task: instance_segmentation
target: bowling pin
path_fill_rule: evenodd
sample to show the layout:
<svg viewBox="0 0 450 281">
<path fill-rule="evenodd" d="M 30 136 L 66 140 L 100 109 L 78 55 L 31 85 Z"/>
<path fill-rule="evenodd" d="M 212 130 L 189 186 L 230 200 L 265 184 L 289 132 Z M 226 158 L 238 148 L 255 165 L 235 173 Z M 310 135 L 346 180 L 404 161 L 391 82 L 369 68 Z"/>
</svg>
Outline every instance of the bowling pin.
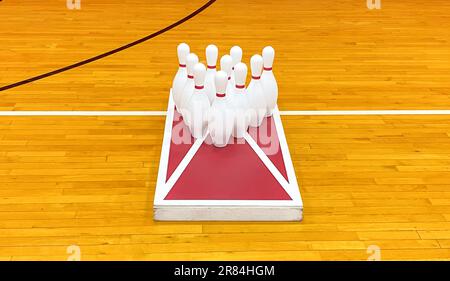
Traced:
<svg viewBox="0 0 450 281">
<path fill-rule="evenodd" d="M 243 55 L 242 49 L 238 46 L 233 46 L 230 50 L 230 54 L 232 58 L 232 70 L 231 81 L 230 81 L 232 86 L 234 87 L 235 83 L 235 81 L 234 68 L 237 63 L 241 62 L 242 58 L 242 53 Z"/>
<path fill-rule="evenodd" d="M 226 92 L 228 81 L 228 76 L 226 72 L 222 71 L 218 71 L 215 76 L 216 95 L 212 105 L 209 111 L 208 118 L 208 130 L 210 134 L 212 141 L 213 145 L 217 147 L 223 147 L 227 145 L 231 137 L 233 126 L 234 118 L 233 111 L 230 106 L 228 98 Z"/>
<path fill-rule="evenodd" d="M 186 58 L 190 51 L 190 50 L 189 46 L 185 43 L 180 43 L 177 48 L 177 52 L 179 64 L 179 67 L 177 72 L 173 80 L 172 87 L 172 95 L 174 102 L 177 107 L 178 112 L 178 108 L 182 91 L 187 80 L 186 62 Z"/>
<path fill-rule="evenodd" d="M 205 86 L 205 90 L 211 105 L 215 98 L 216 92 L 216 91 L 214 83 L 216 70 L 216 66 L 218 55 L 218 50 L 217 46 L 213 45 L 208 45 L 206 49 L 206 53 L 207 69 L 204 86 Z"/>
<path fill-rule="evenodd" d="M 210 103 L 205 91 L 204 86 L 206 71 L 206 67 L 201 63 L 197 63 L 194 68 L 194 77 L 195 85 L 193 93 L 188 101 L 186 106 L 185 113 L 188 118 L 189 122 L 189 128 L 193 137 L 196 138 L 201 138 L 206 131 L 207 125 L 207 115 L 209 111 L 210 107 Z"/>
<path fill-rule="evenodd" d="M 235 81 L 236 83 L 233 89 L 231 94 L 230 99 L 231 106 L 234 111 L 234 121 L 232 135 L 236 138 L 243 138 L 248 129 L 249 121 L 249 109 L 250 109 L 247 97 L 245 86 L 246 77 L 247 73 L 247 66 L 243 63 L 239 63 L 235 65 L 234 74 L 235 72 Z"/>
<path fill-rule="evenodd" d="M 187 71 L 187 80 L 183 89 L 181 93 L 181 97 L 179 99 L 179 107 L 181 111 L 179 111 L 183 116 L 183 117 L 185 124 L 189 126 L 189 115 L 186 119 L 184 111 L 186 107 L 186 105 L 193 93 L 195 84 L 194 81 L 194 77 L 193 73 L 194 67 L 198 62 L 198 56 L 193 53 L 189 53 L 191 54 L 188 54 L 186 59 Z"/>
<path fill-rule="evenodd" d="M 262 55 L 263 59 L 263 72 L 261 76 L 261 81 L 263 88 L 264 94 L 266 98 L 267 105 L 267 109 L 266 116 L 271 116 L 275 107 L 277 103 L 278 93 L 278 89 L 276 80 L 273 74 L 272 69 L 274 59 L 275 51 L 271 46 L 268 46 L 263 49 Z"/>
<path fill-rule="evenodd" d="M 227 83 L 226 93 L 229 97 L 231 95 L 232 87 L 235 86 L 231 83 L 232 65 L 232 57 L 229 55 L 224 55 L 223 57 L 222 55 L 220 62 L 221 70 L 225 72 L 227 74 L 227 78 L 228 82 Z"/>
<path fill-rule="evenodd" d="M 250 60 L 251 68 L 251 74 L 252 72 L 251 80 L 247 88 L 247 93 L 250 109 L 250 117 L 249 126 L 254 127 L 259 127 L 264 119 L 267 109 L 267 105 L 262 86 L 260 81 L 263 65 L 263 58 L 259 55 L 253 55 Z"/>
</svg>

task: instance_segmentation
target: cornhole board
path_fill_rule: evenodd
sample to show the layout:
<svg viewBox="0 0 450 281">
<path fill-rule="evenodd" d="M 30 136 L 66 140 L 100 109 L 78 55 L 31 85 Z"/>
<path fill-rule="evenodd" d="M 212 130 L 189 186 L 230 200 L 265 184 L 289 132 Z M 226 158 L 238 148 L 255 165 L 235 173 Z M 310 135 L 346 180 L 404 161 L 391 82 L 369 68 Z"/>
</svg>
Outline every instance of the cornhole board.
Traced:
<svg viewBox="0 0 450 281">
<path fill-rule="evenodd" d="M 175 108 L 171 93 L 169 99 L 154 202 L 154 219 L 164 221 L 302 221 L 303 206 L 294 169 L 292 163 L 283 128 L 278 108 L 274 111 L 273 116 L 266 118 L 260 128 L 250 128 L 244 138 L 239 140 L 233 138 L 225 148 L 218 148 L 212 145 L 208 133 L 203 138 L 195 139 L 191 137 L 188 129 Z"/>
</svg>

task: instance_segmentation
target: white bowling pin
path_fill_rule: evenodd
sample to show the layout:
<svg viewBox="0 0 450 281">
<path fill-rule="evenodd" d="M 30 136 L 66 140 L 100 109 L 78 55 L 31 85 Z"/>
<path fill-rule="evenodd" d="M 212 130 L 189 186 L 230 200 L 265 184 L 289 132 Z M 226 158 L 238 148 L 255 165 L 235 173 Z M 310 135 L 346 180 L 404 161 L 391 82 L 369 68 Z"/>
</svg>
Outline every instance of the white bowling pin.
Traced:
<svg viewBox="0 0 450 281">
<path fill-rule="evenodd" d="M 185 115 L 184 111 L 186 107 L 186 105 L 193 93 L 195 84 L 194 81 L 194 77 L 193 73 L 194 67 L 198 62 L 198 56 L 193 53 L 189 53 L 186 59 L 187 71 L 187 80 L 184 87 L 180 97 L 179 100 L 179 107 L 181 111 L 179 111 L 183 116 L 183 117 L 185 124 L 189 126 L 189 116 L 185 117 Z"/>
<path fill-rule="evenodd" d="M 234 119 L 234 123 L 232 135 L 236 138 L 243 138 L 248 129 L 249 121 L 249 109 L 250 109 L 247 97 L 245 86 L 246 77 L 247 73 L 247 66 L 243 63 L 239 63 L 235 65 L 234 73 L 235 71 L 235 81 L 236 83 L 231 94 L 230 99 L 231 105 L 234 111 L 235 118 Z"/>
<path fill-rule="evenodd" d="M 211 105 L 214 100 L 216 93 L 215 85 L 214 82 L 216 70 L 216 66 L 218 55 L 218 50 L 217 46 L 213 45 L 208 45 L 206 49 L 207 73 L 206 71 L 205 84 L 204 83 L 205 88 L 205 91 L 209 99 Z"/>
<path fill-rule="evenodd" d="M 180 43 L 177 48 L 177 52 L 179 64 L 179 67 L 177 72 L 173 80 L 172 87 L 172 96 L 178 111 L 179 111 L 178 108 L 182 91 L 187 80 L 186 62 L 186 58 L 190 51 L 190 50 L 189 46 L 185 43 Z"/>
<path fill-rule="evenodd" d="M 263 88 L 264 94 L 266 98 L 267 105 L 267 109 L 266 116 L 271 116 L 275 107 L 277 103 L 278 93 L 278 88 L 276 80 L 273 74 L 272 69 L 274 59 L 275 51 L 270 45 L 264 48 L 262 53 L 264 65 L 263 68 L 263 72 L 261 76 L 261 81 Z"/>
<path fill-rule="evenodd" d="M 209 111 L 210 107 L 210 103 L 208 98 L 205 92 L 204 86 L 206 71 L 206 67 L 201 63 L 197 63 L 194 68 L 194 76 L 195 86 L 194 91 L 186 106 L 185 113 L 188 117 L 189 123 L 189 128 L 193 137 L 196 138 L 201 138 L 206 131 L 207 125 L 207 115 Z"/>
<path fill-rule="evenodd" d="M 234 113 L 230 106 L 228 98 L 226 92 L 228 81 L 228 76 L 226 72 L 222 71 L 218 71 L 215 76 L 216 95 L 208 115 L 208 128 L 212 141 L 213 145 L 219 147 L 223 147 L 227 145 L 231 137 L 232 132 L 233 128 L 234 118 Z"/>
<path fill-rule="evenodd" d="M 232 61 L 232 57 L 229 55 L 224 55 L 223 57 L 222 55 L 220 62 L 221 70 L 225 72 L 227 75 L 227 79 L 228 81 L 226 91 L 226 93 L 229 97 L 231 94 L 232 89 L 234 86 L 231 82 L 232 66 L 233 68 Z"/>
<path fill-rule="evenodd" d="M 262 86 L 260 79 L 262 71 L 263 65 L 263 58 L 259 55 L 253 55 L 250 60 L 251 68 L 251 74 L 252 72 L 251 80 L 247 88 L 247 93 L 250 109 L 250 117 L 249 126 L 254 127 L 259 127 L 264 119 L 267 109 L 267 105 Z"/>
<path fill-rule="evenodd" d="M 232 58 L 232 68 L 231 81 L 230 81 L 232 86 L 234 87 L 235 83 L 235 81 L 234 68 L 236 64 L 241 62 L 242 58 L 243 51 L 242 50 L 239 46 L 233 46 L 230 50 L 230 54 Z"/>
</svg>

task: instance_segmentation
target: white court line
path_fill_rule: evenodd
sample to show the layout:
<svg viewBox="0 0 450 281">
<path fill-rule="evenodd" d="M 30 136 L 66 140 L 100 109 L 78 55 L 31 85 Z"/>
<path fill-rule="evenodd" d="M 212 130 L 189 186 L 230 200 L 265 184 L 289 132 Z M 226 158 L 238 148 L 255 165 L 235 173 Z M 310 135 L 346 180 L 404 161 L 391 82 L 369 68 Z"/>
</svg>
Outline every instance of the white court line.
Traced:
<svg viewBox="0 0 450 281">
<path fill-rule="evenodd" d="M 319 116 L 358 115 L 450 115 L 450 110 L 310 110 L 306 111 L 280 111 L 280 115 L 293 116 Z M 166 116 L 166 111 L 71 111 L 0 111 L 0 116 Z"/>
<path fill-rule="evenodd" d="M 311 116 L 330 115 L 328 116 L 337 115 L 450 115 L 450 110 L 312 110 L 308 111 L 280 111 L 280 115 L 286 115 Z"/>
<path fill-rule="evenodd" d="M 73 111 L 67 110 L 69 111 L 0 111 L 0 116 L 165 116 L 167 111 Z"/>
</svg>

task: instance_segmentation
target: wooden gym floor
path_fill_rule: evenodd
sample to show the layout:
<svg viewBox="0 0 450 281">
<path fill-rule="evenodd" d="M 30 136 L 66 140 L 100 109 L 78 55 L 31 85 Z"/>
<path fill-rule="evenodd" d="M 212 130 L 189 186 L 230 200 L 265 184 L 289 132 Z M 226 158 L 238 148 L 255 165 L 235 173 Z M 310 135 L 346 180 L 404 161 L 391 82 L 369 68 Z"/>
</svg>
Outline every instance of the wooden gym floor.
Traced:
<svg viewBox="0 0 450 281">
<path fill-rule="evenodd" d="M 216 260 L 366 260 L 371 254 L 366 251 L 371 244 L 380 248 L 382 260 L 450 259 L 450 115 L 435 115 L 282 116 L 304 203 L 304 220 L 300 223 L 185 223 L 153 222 L 152 204 L 164 124 L 164 116 L 0 116 L 0 260 L 67 260 L 69 245 L 79 245 L 82 260 Z M 244 48 L 244 62 L 267 45 L 272 45 L 277 50 L 274 71 L 280 87 L 279 106 L 281 110 L 359 110 L 450 109 L 450 2 L 443 0 L 382 1 L 381 10 L 367 10 L 366 0 L 238 1 L 218 0 L 199 14 L 173 29 L 135 46 L 80 67 L 0 92 L 0 111 L 53 110 L 165 110 L 171 81 L 176 69 L 176 45 L 183 40 L 204 60 L 204 47 L 211 42 L 217 44 L 221 55 L 236 43 Z M 0 2 L 0 87 L 57 69 L 117 48 L 168 26 L 204 5 L 206 0 L 178 1 L 111 0 L 81 1 L 81 10 L 69 10 L 63 1 L 4 1 Z"/>
</svg>

